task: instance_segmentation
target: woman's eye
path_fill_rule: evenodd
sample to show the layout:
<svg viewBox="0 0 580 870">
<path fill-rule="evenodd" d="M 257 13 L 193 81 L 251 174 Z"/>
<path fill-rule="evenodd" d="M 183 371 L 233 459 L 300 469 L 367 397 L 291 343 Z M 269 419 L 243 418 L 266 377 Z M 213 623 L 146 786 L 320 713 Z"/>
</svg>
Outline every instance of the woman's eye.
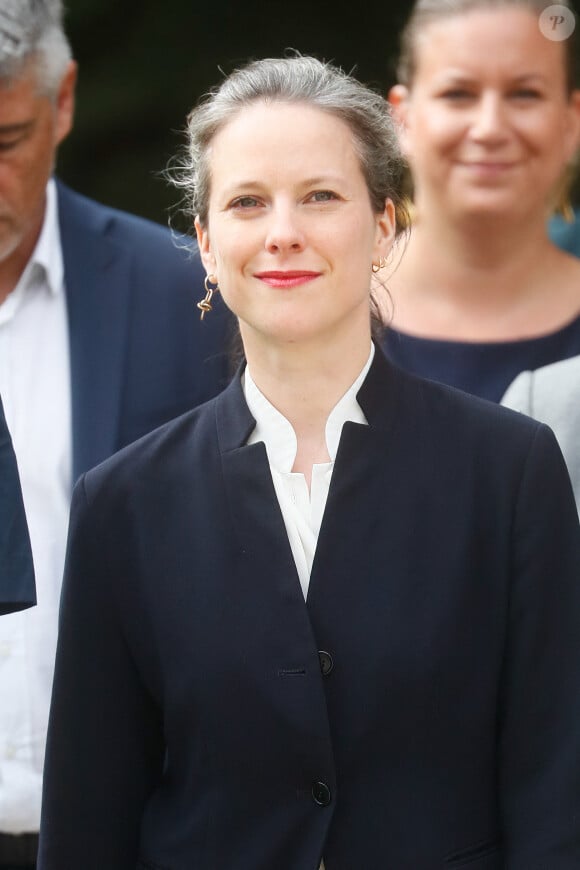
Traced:
<svg viewBox="0 0 580 870">
<path fill-rule="evenodd" d="M 442 93 L 441 96 L 444 99 L 451 101 L 457 101 L 469 99 L 473 95 L 469 91 L 462 89 L 451 89 Z"/>
<path fill-rule="evenodd" d="M 16 148 L 20 141 L 20 138 L 16 139 L 10 140 L 0 140 L 0 151 L 9 151 Z"/>
<path fill-rule="evenodd" d="M 518 99 L 531 100 L 539 99 L 541 95 L 539 91 L 532 89 L 521 88 L 516 90 L 512 92 L 512 96 Z"/>
<path fill-rule="evenodd" d="M 259 201 L 255 197 L 249 196 L 242 196 L 237 198 L 231 202 L 230 207 L 236 209 L 250 209 L 255 207 L 259 205 Z"/>
<path fill-rule="evenodd" d="M 312 192 L 308 198 L 311 201 L 319 203 L 326 202 L 334 200 L 338 198 L 334 192 L 326 190 Z"/>
</svg>

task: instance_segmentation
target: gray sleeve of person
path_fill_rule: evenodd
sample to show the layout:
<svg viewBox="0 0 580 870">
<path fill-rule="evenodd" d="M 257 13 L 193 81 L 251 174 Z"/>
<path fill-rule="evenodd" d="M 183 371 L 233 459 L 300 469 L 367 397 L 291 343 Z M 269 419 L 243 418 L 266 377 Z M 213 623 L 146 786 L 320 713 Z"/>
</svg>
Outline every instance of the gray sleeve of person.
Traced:
<svg viewBox="0 0 580 870">
<path fill-rule="evenodd" d="M 527 371 L 520 374 L 509 387 L 502 400 L 502 404 L 526 414 L 549 425 L 556 435 L 565 458 L 573 485 L 577 505 L 580 513 L 580 357 L 575 357 L 532 371 Z"/>
</svg>

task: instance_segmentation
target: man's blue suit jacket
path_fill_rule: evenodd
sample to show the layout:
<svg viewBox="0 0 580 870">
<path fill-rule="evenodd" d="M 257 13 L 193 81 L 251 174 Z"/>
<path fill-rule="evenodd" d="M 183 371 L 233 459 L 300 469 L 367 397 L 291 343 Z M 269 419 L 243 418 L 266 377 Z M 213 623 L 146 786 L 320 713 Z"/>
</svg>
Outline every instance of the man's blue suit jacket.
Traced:
<svg viewBox="0 0 580 870">
<path fill-rule="evenodd" d="M 72 400 L 73 479 L 137 437 L 213 396 L 227 383 L 230 320 L 218 297 L 217 309 L 201 323 L 196 303 L 203 294 L 203 272 L 198 258 L 178 249 L 167 229 L 139 218 L 98 204 L 58 183 L 58 205 L 69 323 Z M 18 483 L 12 450 L 2 417 L 0 502 L 0 610 L 27 607 L 35 602 L 30 548 L 19 496 L 12 494 Z"/>
<path fill-rule="evenodd" d="M 15 455 L 0 398 L 0 615 L 27 608 L 36 603 L 33 563 L 27 526 Z"/>
<path fill-rule="evenodd" d="M 100 205 L 58 183 L 58 205 L 69 325 L 72 402 L 73 479 L 136 438 L 216 394 L 228 380 L 228 341 L 231 319 L 217 296 L 217 308 L 201 322 L 196 304 L 203 295 L 203 272 L 198 256 L 190 256 L 177 248 L 168 230 L 147 220 Z"/>
<path fill-rule="evenodd" d="M 522 415 L 395 370 L 378 352 L 357 398 L 369 425 L 344 424 L 305 604 L 262 442 L 246 444 L 254 425 L 237 377 L 219 397 L 148 435 L 80 479 L 75 490 L 45 772 L 39 870 L 316 870 L 323 855 L 327 870 L 577 870 L 580 865 L 580 531 L 569 479 L 552 431 Z"/>
</svg>

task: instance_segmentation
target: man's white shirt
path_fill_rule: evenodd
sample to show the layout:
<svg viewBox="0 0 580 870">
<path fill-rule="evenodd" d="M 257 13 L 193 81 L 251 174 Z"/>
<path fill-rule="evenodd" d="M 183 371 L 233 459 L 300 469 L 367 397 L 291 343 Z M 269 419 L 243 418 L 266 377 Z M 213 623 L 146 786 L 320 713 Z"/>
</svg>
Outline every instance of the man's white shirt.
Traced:
<svg viewBox="0 0 580 870">
<path fill-rule="evenodd" d="M 38 243 L 17 286 L 0 307 L 0 392 L 18 463 L 34 561 L 38 607 L 0 618 L 0 831 L 7 834 L 39 830 L 43 762 L 58 625 L 58 611 L 72 483 L 72 442 L 70 372 L 67 309 L 64 288 L 64 271 L 58 220 L 56 184 L 52 179 L 48 184 L 45 217 Z"/>
</svg>

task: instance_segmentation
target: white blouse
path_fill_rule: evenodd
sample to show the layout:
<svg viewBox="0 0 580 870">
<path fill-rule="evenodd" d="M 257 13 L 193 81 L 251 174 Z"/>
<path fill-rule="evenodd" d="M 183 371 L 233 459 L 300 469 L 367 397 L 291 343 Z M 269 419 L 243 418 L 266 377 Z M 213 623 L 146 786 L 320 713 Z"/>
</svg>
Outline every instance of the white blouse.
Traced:
<svg viewBox="0 0 580 870">
<path fill-rule="evenodd" d="M 348 421 L 367 424 L 366 419 L 356 399 L 356 395 L 365 378 L 374 357 L 374 346 L 371 342 L 369 357 L 363 369 L 351 386 L 330 412 L 325 428 L 326 446 L 332 461 L 313 465 L 310 493 L 303 473 L 291 472 L 297 452 L 297 440 L 292 425 L 269 401 L 259 390 L 252 378 L 250 370 L 246 367 L 243 378 L 243 387 L 247 404 L 257 424 L 246 443 L 264 442 L 274 485 L 305 600 L 308 592 L 311 571 L 343 424 Z"/>
</svg>

